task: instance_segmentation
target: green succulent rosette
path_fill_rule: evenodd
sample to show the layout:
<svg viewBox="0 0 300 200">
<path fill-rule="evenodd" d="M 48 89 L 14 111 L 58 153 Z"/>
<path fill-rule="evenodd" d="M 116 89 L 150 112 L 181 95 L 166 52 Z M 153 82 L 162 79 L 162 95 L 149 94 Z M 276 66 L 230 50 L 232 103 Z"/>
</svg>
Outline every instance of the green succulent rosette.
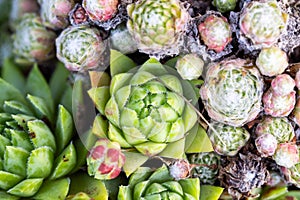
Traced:
<svg viewBox="0 0 300 200">
<path fill-rule="evenodd" d="M 157 169 L 153 172 L 150 168 L 146 167 L 142 167 L 132 174 L 130 178 L 128 186 L 119 186 L 118 200 L 125 200 L 133 199 L 131 200 L 146 199 L 160 199 L 164 200 L 171 199 L 175 199 L 182 200 L 180 199 L 198 200 L 200 196 L 200 182 L 198 178 L 189 178 L 183 179 L 176 181 L 171 177 L 167 166 L 163 165 L 163 166 Z"/>
<path fill-rule="evenodd" d="M 69 111 L 71 108 L 71 103 L 70 94 L 72 90 L 71 86 L 67 84 L 67 80 L 68 74 L 62 65 L 58 65 L 48 85 L 37 66 L 34 66 L 26 78 L 10 60 L 6 60 L 2 69 L 2 77 L 0 81 L 1 92 L 0 101 L 0 193 L 1 199 L 19 199 L 25 197 L 32 199 L 64 199 L 67 195 L 69 190 L 70 180 L 67 176 L 71 172 L 75 171 L 84 164 L 84 160 L 80 161 L 79 157 L 85 157 L 87 152 L 83 150 L 82 146 L 78 141 L 73 139 L 75 133 L 72 115 Z"/>
<path fill-rule="evenodd" d="M 195 90 L 189 81 L 183 80 L 174 68 L 163 65 L 155 59 L 150 59 L 141 66 L 137 68 L 135 63 L 127 57 L 112 49 L 110 69 L 112 79 L 109 84 L 93 87 L 88 92 L 95 105 L 99 112 L 94 121 L 92 133 L 101 138 L 107 138 L 114 142 L 118 142 L 126 157 L 124 168 L 127 175 L 131 173 L 142 164 L 150 157 L 157 156 L 161 156 L 173 158 L 183 158 L 185 152 L 189 152 L 212 151 L 211 144 L 204 130 L 197 122 L 197 114 L 194 107 L 197 102 L 197 96 Z"/>
<path fill-rule="evenodd" d="M 229 11 L 233 11 L 235 9 L 237 2 L 237 0 L 213 0 L 212 3 L 217 9 L 219 11 L 222 13 L 228 12 Z"/>
</svg>

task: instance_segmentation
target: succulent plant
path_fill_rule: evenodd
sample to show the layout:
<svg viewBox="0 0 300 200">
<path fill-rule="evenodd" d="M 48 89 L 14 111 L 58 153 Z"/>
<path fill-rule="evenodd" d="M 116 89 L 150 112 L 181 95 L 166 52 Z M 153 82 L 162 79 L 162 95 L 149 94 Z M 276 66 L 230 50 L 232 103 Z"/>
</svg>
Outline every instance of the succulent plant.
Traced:
<svg viewBox="0 0 300 200">
<path fill-rule="evenodd" d="M 288 66 L 288 58 L 285 52 L 278 47 L 277 46 L 273 46 L 268 48 L 263 48 L 259 54 L 256 60 L 256 64 L 260 71 L 263 75 L 272 77 L 283 73 L 284 71 Z"/>
<path fill-rule="evenodd" d="M 68 14 L 73 8 L 75 4 L 75 0 L 38 0 L 39 3 L 41 8 L 40 11 L 42 20 L 44 25 L 52 29 L 57 30 L 66 28 L 69 24 L 68 18 L 69 18 Z"/>
<path fill-rule="evenodd" d="M 167 55 L 172 54 L 176 54 L 179 52 L 179 48 L 182 42 L 182 37 L 188 23 L 190 19 L 188 12 L 178 0 L 141 0 L 137 2 L 127 6 L 128 15 L 130 17 L 127 23 L 128 30 L 131 33 L 138 44 L 138 49 L 142 52 L 152 54 Z"/>
<path fill-rule="evenodd" d="M 177 71 L 183 79 L 190 80 L 198 79 L 202 74 L 204 66 L 204 62 L 200 57 L 195 54 L 186 54 L 185 56 L 179 57 L 176 63 L 175 67 Z"/>
<path fill-rule="evenodd" d="M 293 92 L 295 86 L 295 82 L 293 78 L 290 75 L 286 74 L 281 74 L 277 76 L 271 81 L 271 88 L 275 95 L 279 95 L 284 96 L 290 94 L 292 92 Z"/>
<path fill-rule="evenodd" d="M 178 181 L 179 180 L 181 180 L 187 178 L 190 174 L 191 169 L 191 165 L 189 163 L 186 159 L 175 159 L 169 166 L 169 173 L 171 177 Z"/>
<path fill-rule="evenodd" d="M 255 139 L 255 145 L 258 151 L 262 157 L 266 157 L 274 155 L 275 152 L 277 147 L 277 143 L 278 143 L 276 138 L 271 134 L 267 133 L 266 133 L 259 136 Z"/>
<path fill-rule="evenodd" d="M 219 178 L 222 186 L 225 186 L 228 190 L 229 194 L 231 195 L 233 199 L 241 199 L 247 197 L 255 197 L 256 195 L 251 193 L 254 188 L 259 188 L 266 183 L 269 177 L 269 173 L 266 165 L 262 158 L 256 155 L 249 152 L 250 153 L 244 154 L 239 153 L 238 156 L 229 158 L 229 162 L 224 166 L 220 168 L 220 172 Z"/>
<path fill-rule="evenodd" d="M 71 104 L 67 94 L 70 94 L 72 88 L 66 83 L 67 74 L 62 65 L 58 65 L 50 82 L 50 87 L 37 67 L 33 67 L 26 80 L 21 74 L 18 68 L 11 61 L 6 61 L 4 68 L 6 73 L 2 74 L 4 79 L 0 79 L 1 91 L 1 112 L 0 116 L 1 120 L 0 147 L 0 184 L 2 199 L 18 199 L 22 197 L 29 197 L 32 199 L 64 199 L 69 191 L 70 180 L 67 175 L 80 167 L 84 162 L 79 161 L 79 157 L 86 155 L 85 151 L 79 150 L 78 141 L 73 140 L 74 132 L 72 114 L 66 109 L 71 109 Z M 10 76 L 9 73 L 14 73 L 14 77 Z M 55 193 L 49 193 L 49 191 L 55 191 Z M 63 80 L 56 80 L 61 77 Z"/>
<path fill-rule="evenodd" d="M 208 132 L 209 137 L 212 143 L 215 152 L 221 155 L 232 156 L 236 155 L 241 148 L 246 144 L 250 137 L 250 135 L 248 131 L 242 127 L 236 127 L 217 122 L 212 122 L 209 127 Z"/>
<path fill-rule="evenodd" d="M 82 3 L 83 8 L 85 9 L 89 17 L 92 21 L 100 21 L 100 22 L 109 20 L 117 13 L 118 9 L 119 1 L 117 0 L 83 0 Z"/>
<path fill-rule="evenodd" d="M 256 45 L 264 47 L 269 47 L 273 44 L 276 43 L 278 39 L 287 26 L 288 15 L 282 11 L 280 7 L 276 1 L 272 0 L 270 1 L 252 1 L 245 5 L 240 16 L 239 25 L 242 33 L 247 37 Z"/>
<path fill-rule="evenodd" d="M 193 154 L 188 155 L 188 160 L 190 161 L 191 165 L 195 165 L 194 166 L 191 173 L 192 177 L 197 177 L 201 180 L 199 181 L 203 184 L 206 184 L 213 185 L 217 179 L 218 174 L 220 165 L 220 156 L 214 152 L 208 152 L 203 153 L 199 153 Z"/>
<path fill-rule="evenodd" d="M 294 90 L 289 93 L 290 94 L 284 95 L 277 95 L 272 88 L 270 88 L 264 93 L 263 98 L 264 109 L 265 113 L 274 117 L 284 117 L 289 115 L 292 111 L 295 105 L 296 101 L 296 93 Z"/>
<path fill-rule="evenodd" d="M 136 52 L 138 48 L 137 47 L 137 43 L 129 32 L 126 26 L 127 25 L 121 24 L 120 25 L 116 27 L 116 29 L 111 30 L 110 39 L 112 45 L 112 49 L 118 50 L 119 51 L 124 54 L 128 54 Z"/>
<path fill-rule="evenodd" d="M 110 70 L 112 79 L 109 85 L 91 88 L 88 92 L 100 114 L 95 119 L 93 129 L 93 133 L 101 138 L 107 138 L 112 141 L 119 143 L 126 157 L 125 168 L 126 173 L 126 166 L 130 166 L 130 171 L 135 164 L 137 168 L 150 157 L 158 155 L 173 158 L 183 158 L 185 150 L 198 151 L 190 149 L 195 147 L 199 149 L 205 140 L 209 144 L 209 140 L 197 122 L 197 115 L 192 106 L 197 102 L 197 98 L 194 88 L 187 82 L 181 79 L 174 69 L 163 65 L 153 58 L 150 59 L 139 68 L 129 58 L 114 50 L 112 52 Z M 132 162 L 126 158 L 136 156 L 142 159 L 141 163 L 137 162 L 137 158 Z M 201 135 L 198 141 L 194 141 L 194 136 Z M 188 104 L 184 98 L 191 100 Z M 127 155 L 131 153 L 135 156 Z"/>
<path fill-rule="evenodd" d="M 94 176 L 96 179 L 105 180 L 113 179 L 117 177 L 120 173 L 121 169 L 125 162 L 125 157 L 123 153 L 121 151 L 120 145 L 116 142 L 112 142 L 107 139 L 102 138 L 97 141 L 89 152 L 87 159 L 88 172 L 90 176 Z"/>
<path fill-rule="evenodd" d="M 286 180 L 290 183 L 294 184 L 296 187 L 300 188 L 300 163 L 298 163 L 293 166 L 289 168 L 283 167 L 281 168 L 281 172 L 282 171 L 284 175 Z"/>
<path fill-rule="evenodd" d="M 291 168 L 292 167 L 299 162 L 299 151 L 297 145 L 292 143 L 282 143 L 278 145 L 278 146 L 275 153 L 272 158 L 274 159 L 278 166 L 279 165 L 287 168 Z"/>
<path fill-rule="evenodd" d="M 163 166 L 159 168 L 152 172 L 151 169 L 146 167 L 140 168 L 134 173 L 131 175 L 128 186 L 120 186 L 118 196 L 118 200 L 137 199 L 185 199 L 198 200 L 200 195 L 200 182 L 198 178 L 188 178 L 177 181 L 175 181 L 173 177 L 171 177 L 167 166 L 163 165 Z"/>
<path fill-rule="evenodd" d="M 88 17 L 88 16 L 85 10 L 82 6 L 81 4 L 77 3 L 70 12 L 69 15 L 69 19 L 72 26 L 81 25 L 85 24 L 85 25 L 89 24 Z"/>
<path fill-rule="evenodd" d="M 198 25 L 198 30 L 200 34 L 201 38 L 204 42 L 204 43 L 208 48 L 213 50 L 217 52 L 220 52 L 231 42 L 232 38 L 232 34 L 231 30 L 230 25 L 225 17 L 219 17 L 213 14 L 207 16 L 203 22 Z"/>
<path fill-rule="evenodd" d="M 28 13 L 23 15 L 19 23 L 18 23 L 16 31 L 13 37 L 13 51 L 15 55 L 15 59 L 17 63 L 26 65 L 30 65 L 36 62 L 43 62 L 49 60 L 55 56 L 55 40 L 56 36 L 55 32 L 46 29 L 43 25 L 40 17 L 33 13 Z"/>
<path fill-rule="evenodd" d="M 255 130 L 255 132 L 258 137 L 266 134 L 270 134 L 274 136 L 275 137 L 277 142 L 280 143 L 291 142 L 295 136 L 294 129 L 292 125 L 286 117 L 276 117 L 266 116 L 264 119 L 259 122 Z"/>
<path fill-rule="evenodd" d="M 99 30 L 85 25 L 80 25 L 76 26 L 73 26 L 63 30 L 59 36 L 56 40 L 56 51 L 57 57 L 60 61 L 64 63 L 66 68 L 71 71 L 83 71 L 102 67 L 103 68 L 107 67 L 105 60 L 106 60 L 107 46 L 106 42 L 102 40 Z"/>
<path fill-rule="evenodd" d="M 245 60 L 239 59 L 235 59 L 231 60 L 224 60 L 218 63 L 214 63 L 209 66 L 205 77 L 205 81 L 200 90 L 201 98 L 209 115 L 213 120 L 234 126 L 241 126 L 255 118 L 261 110 L 261 102 L 264 83 L 258 69 L 254 66 L 248 65 Z"/>
<path fill-rule="evenodd" d="M 236 6 L 237 0 L 213 0 L 212 3 L 217 9 L 218 11 L 222 13 L 230 11 L 233 11 L 234 10 Z"/>
</svg>

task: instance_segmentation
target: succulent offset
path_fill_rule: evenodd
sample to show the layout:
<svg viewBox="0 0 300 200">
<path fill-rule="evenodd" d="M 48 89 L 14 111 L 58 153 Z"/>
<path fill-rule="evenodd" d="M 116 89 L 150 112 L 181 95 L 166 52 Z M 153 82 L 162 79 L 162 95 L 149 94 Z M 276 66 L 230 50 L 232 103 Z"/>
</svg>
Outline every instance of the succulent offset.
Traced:
<svg viewBox="0 0 300 200">
<path fill-rule="evenodd" d="M 103 68 L 108 67 L 105 64 L 107 45 L 103 40 L 98 29 L 94 28 L 84 25 L 79 25 L 77 26 L 72 26 L 64 29 L 56 40 L 56 54 L 58 59 L 65 64 L 65 67 L 71 71 L 83 71 L 102 67 Z"/>
<path fill-rule="evenodd" d="M 177 71 L 183 79 L 189 80 L 198 79 L 202 74 L 204 66 L 204 62 L 198 55 L 194 54 L 186 54 L 185 56 L 179 57 L 176 63 L 175 67 Z"/>
<path fill-rule="evenodd" d="M 282 11 L 277 2 L 273 0 L 269 1 L 252 1 L 245 6 L 242 11 L 239 22 L 239 26 L 241 30 L 241 32 L 255 44 L 264 47 L 269 47 L 273 44 L 276 43 L 282 33 L 286 28 L 287 25 L 288 15 Z"/>
<path fill-rule="evenodd" d="M 92 21 L 97 21 L 95 22 L 101 21 L 99 22 L 107 21 L 114 17 L 116 14 L 118 10 L 118 6 L 119 4 L 118 0 L 83 0 L 82 3 L 83 8 L 85 9 L 89 17 Z"/>
<path fill-rule="evenodd" d="M 15 57 L 16 62 L 22 64 L 26 65 L 30 65 L 36 62 L 43 62 L 53 58 L 55 55 L 55 40 L 56 36 L 55 32 L 46 29 L 42 22 L 41 18 L 36 14 L 32 13 L 24 14 L 17 25 L 16 31 L 13 37 L 14 41 L 13 42 L 13 50 Z"/>
<path fill-rule="evenodd" d="M 292 143 L 283 143 L 279 144 L 272 158 L 273 158 L 278 165 L 288 168 L 290 168 L 292 167 L 299 162 L 299 151 L 297 145 Z"/>
<path fill-rule="evenodd" d="M 213 0 L 212 3 L 217 9 L 218 11 L 222 13 L 230 11 L 233 11 L 235 9 L 237 2 L 237 0 Z"/>
<path fill-rule="evenodd" d="M 221 155 L 232 156 L 236 155 L 240 149 L 244 146 L 249 139 L 250 135 L 248 131 L 242 127 L 236 127 L 217 122 L 212 122 L 209 127 L 208 132 L 207 132 L 212 143 L 214 148 L 215 152 Z"/>
<path fill-rule="evenodd" d="M 205 81 L 200 90 L 201 98 L 210 117 L 214 120 L 226 124 L 234 126 L 241 126 L 250 121 L 256 118 L 256 117 L 261 110 L 261 102 L 264 82 L 257 68 L 246 63 L 246 61 L 241 59 L 235 59 L 231 60 L 225 60 L 218 63 L 214 63 L 209 66 L 205 77 Z"/>
<path fill-rule="evenodd" d="M 181 44 L 183 39 L 182 37 L 190 18 L 189 14 L 183 6 L 179 0 L 141 0 L 136 3 L 127 6 L 128 15 L 130 17 L 127 23 L 128 30 L 131 33 L 138 44 L 138 49 L 143 52 L 156 55 L 157 54 L 164 56 L 165 55 L 170 55 L 179 53 L 179 47 Z"/>
<path fill-rule="evenodd" d="M 211 14 L 206 17 L 204 21 L 198 25 L 198 30 L 200 34 L 201 38 L 204 42 L 204 43 L 208 48 L 213 50 L 217 52 L 221 52 L 231 41 L 232 40 L 231 35 L 232 35 L 231 31 L 230 24 L 228 23 L 226 18 L 217 16 L 213 14 Z"/>
<path fill-rule="evenodd" d="M 75 0 L 38 0 L 39 3 L 41 7 L 40 13 L 41 11 L 41 17 L 44 25 L 52 29 L 57 30 L 65 28 L 69 25 L 68 16 L 69 12 L 71 11 L 75 4 Z"/>
<path fill-rule="evenodd" d="M 189 178 L 176 181 L 171 177 L 167 166 L 163 165 L 163 166 L 157 169 L 153 172 L 151 169 L 146 167 L 140 168 L 134 173 L 131 175 L 128 186 L 120 186 L 119 191 L 118 198 L 119 200 L 136 199 L 181 199 L 198 200 L 200 195 L 200 182 L 198 178 Z"/>
<path fill-rule="evenodd" d="M 262 74 L 263 75 L 272 77 L 280 74 L 284 72 L 284 71 L 288 66 L 288 59 L 286 53 L 276 46 L 273 46 L 269 48 L 263 48 L 259 54 L 256 60 L 256 64 Z"/>
<path fill-rule="evenodd" d="M 255 145 L 258 151 L 262 157 L 266 157 L 274 155 L 275 151 L 276 151 L 277 145 L 278 144 L 277 140 L 272 134 L 268 133 L 265 133 L 259 136 L 255 139 Z"/>
</svg>

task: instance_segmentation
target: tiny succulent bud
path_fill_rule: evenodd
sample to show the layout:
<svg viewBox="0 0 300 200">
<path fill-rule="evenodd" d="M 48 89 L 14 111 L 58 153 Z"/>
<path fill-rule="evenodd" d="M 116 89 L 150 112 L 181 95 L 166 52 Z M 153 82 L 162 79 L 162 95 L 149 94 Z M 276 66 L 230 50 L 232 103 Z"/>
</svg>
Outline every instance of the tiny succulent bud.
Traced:
<svg viewBox="0 0 300 200">
<path fill-rule="evenodd" d="M 76 25 L 84 24 L 88 24 L 88 16 L 85 10 L 82 6 L 83 5 L 77 4 L 76 4 L 72 10 L 71 10 L 69 14 L 69 18 L 71 25 L 75 26 Z"/>
<path fill-rule="evenodd" d="M 259 54 L 256 60 L 256 64 L 262 74 L 266 76 L 273 76 L 278 75 L 284 72 L 284 71 L 288 66 L 288 58 L 285 52 L 280 49 L 279 47 L 273 46 L 269 48 L 263 48 Z"/>
<path fill-rule="evenodd" d="M 107 139 L 99 139 L 95 144 L 92 149 L 91 149 L 87 158 L 88 172 L 90 176 L 94 176 L 96 179 L 107 180 L 116 178 L 120 173 L 121 169 L 125 162 L 125 156 L 121 151 L 120 145 L 116 142 L 112 142 Z"/>
<path fill-rule="evenodd" d="M 261 155 L 263 157 L 265 157 L 272 156 L 275 152 L 277 145 L 277 141 L 275 137 L 273 135 L 269 134 L 264 134 L 256 138 L 255 143 L 256 147 L 258 151 Z"/>
<path fill-rule="evenodd" d="M 78 25 L 80 26 L 75 26 L 64 29 L 56 40 L 57 56 L 58 59 L 65 64 L 65 67 L 71 71 L 82 71 L 95 68 L 102 67 L 106 67 L 105 62 L 107 56 L 105 55 L 107 48 L 106 44 L 101 38 L 99 30 L 83 25 Z"/>
<path fill-rule="evenodd" d="M 179 159 L 181 160 L 175 160 L 169 167 L 169 171 L 171 176 L 176 180 L 184 179 L 188 177 L 190 173 L 191 169 L 190 165 L 188 161 L 183 159 Z"/>
<path fill-rule="evenodd" d="M 215 15 L 209 15 L 202 23 L 198 25 L 198 28 L 201 38 L 207 46 L 209 50 L 210 49 L 214 50 L 217 52 L 221 52 L 231 41 L 232 40 L 231 35 L 232 35 L 229 23 L 228 23 L 226 18 L 222 17 L 219 17 Z"/>
<path fill-rule="evenodd" d="M 273 158 L 277 164 L 284 167 L 289 168 L 293 167 L 295 164 L 299 162 L 299 153 L 297 145 L 292 143 L 283 143 L 279 144 L 275 153 L 273 156 Z"/>
<path fill-rule="evenodd" d="M 282 74 L 277 76 L 272 80 L 271 85 L 271 87 L 275 95 L 287 95 L 292 92 L 295 86 L 295 82 L 293 78 L 287 74 Z"/>
<path fill-rule="evenodd" d="M 213 0 L 212 4 L 216 7 L 218 11 L 222 13 L 230 11 L 233 11 L 234 10 L 236 6 L 237 0 Z"/>
<path fill-rule="evenodd" d="M 176 67 L 177 71 L 183 79 L 189 80 L 198 79 L 202 74 L 204 65 L 204 61 L 199 57 L 195 54 L 188 54 L 181 57 L 179 58 L 176 63 Z"/>
<path fill-rule="evenodd" d="M 41 7 L 41 17 L 44 25 L 48 27 L 56 30 L 65 28 L 69 25 L 68 16 L 69 12 L 71 11 L 75 4 L 75 0 L 38 0 Z"/>
<path fill-rule="evenodd" d="M 118 0 L 83 0 L 82 5 L 86 11 L 89 17 L 92 21 L 99 21 L 101 22 L 109 20 L 117 13 L 118 9 Z"/>
<path fill-rule="evenodd" d="M 22 17 L 20 22 L 17 26 L 16 32 L 13 38 L 14 39 L 13 46 L 13 51 L 16 57 L 16 62 L 22 64 L 26 65 L 31 64 L 35 62 L 43 62 L 49 60 L 55 56 L 55 40 L 56 36 L 55 32 L 47 29 L 43 26 L 41 18 L 37 15 L 33 13 L 27 13 Z"/>
</svg>

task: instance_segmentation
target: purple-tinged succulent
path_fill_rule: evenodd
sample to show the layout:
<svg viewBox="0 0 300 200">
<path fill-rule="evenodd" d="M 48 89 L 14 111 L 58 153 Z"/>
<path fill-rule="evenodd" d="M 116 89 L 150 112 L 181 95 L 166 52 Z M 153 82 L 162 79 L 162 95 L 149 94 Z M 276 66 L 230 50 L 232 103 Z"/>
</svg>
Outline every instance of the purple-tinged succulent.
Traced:
<svg viewBox="0 0 300 200">
<path fill-rule="evenodd" d="M 230 25 L 225 17 L 219 17 L 215 15 L 212 14 L 205 18 L 204 22 L 203 22 L 198 25 L 198 30 L 200 34 L 201 38 L 204 42 L 204 43 L 208 48 L 213 50 L 217 52 L 221 52 L 231 41 L 232 39 L 231 37 L 232 33 L 230 27 Z"/>
<path fill-rule="evenodd" d="M 258 114 L 261 110 L 261 102 L 264 82 L 257 68 L 246 62 L 246 60 L 238 59 L 233 59 L 231 60 L 224 60 L 218 63 L 213 63 L 209 66 L 205 77 L 205 81 L 200 90 L 201 99 L 204 104 L 209 116 L 214 120 L 233 126 L 241 126 L 255 119 Z"/>
<path fill-rule="evenodd" d="M 290 168 L 292 167 L 299 162 L 299 151 L 297 145 L 292 143 L 282 143 L 278 145 L 275 153 L 272 157 L 278 165 L 288 168 Z"/>
<path fill-rule="evenodd" d="M 263 98 L 264 109 L 265 113 L 274 117 L 284 117 L 289 115 L 292 111 L 294 107 L 296 100 L 296 93 L 297 92 L 293 91 L 286 95 L 278 95 L 270 88 L 264 93 Z"/>
<path fill-rule="evenodd" d="M 119 1 L 117 0 L 83 0 L 82 3 L 83 8 L 85 9 L 89 17 L 92 21 L 98 22 L 102 22 L 107 21 L 113 18 L 116 13 L 117 13 L 118 9 Z"/>
<path fill-rule="evenodd" d="M 282 74 L 284 71 L 288 66 L 288 58 L 285 52 L 278 47 L 277 46 L 273 46 L 269 48 L 263 48 L 259 54 L 256 60 L 256 64 L 260 71 L 263 75 L 271 77 L 277 75 Z"/>
<path fill-rule="evenodd" d="M 105 65 L 107 45 L 100 35 L 100 31 L 95 28 L 92 28 L 88 26 L 82 25 L 78 25 L 80 26 L 75 26 L 64 29 L 56 40 L 57 57 L 60 61 L 64 63 L 66 68 L 71 71 L 81 71 L 98 68 L 99 67 L 106 67 Z"/>
<path fill-rule="evenodd" d="M 13 45 L 13 51 L 15 55 L 16 62 L 20 64 L 29 65 L 35 62 L 43 62 L 53 58 L 55 55 L 55 41 L 56 35 L 53 31 L 46 29 L 42 23 L 42 21 L 40 17 L 34 13 L 26 13 L 21 19 L 17 26 L 16 32 L 13 37 L 14 40 Z"/>
<path fill-rule="evenodd" d="M 293 92 L 295 86 L 295 82 L 293 78 L 287 74 L 281 74 L 277 76 L 272 80 L 271 85 L 272 90 L 275 94 L 276 95 L 284 96 L 290 94 L 292 92 Z"/>
<path fill-rule="evenodd" d="M 275 0 L 268 1 L 264 1 L 251 1 L 250 3 L 246 4 L 242 11 L 240 18 L 239 25 L 242 33 L 252 41 L 255 45 L 259 45 L 263 47 L 269 47 L 273 44 L 276 43 L 281 34 L 285 30 L 288 18 L 288 15 L 282 11 L 278 4 Z"/>
<path fill-rule="evenodd" d="M 255 134 L 259 137 L 265 135 L 269 135 L 269 134 L 275 137 L 278 144 L 279 143 L 283 143 L 292 141 L 295 136 L 294 130 L 292 125 L 286 117 L 275 117 L 267 116 L 262 120 L 259 122 L 255 130 Z"/>
<path fill-rule="evenodd" d="M 81 4 L 76 4 L 72 10 L 71 10 L 69 14 L 69 18 L 71 25 L 75 26 L 78 25 L 88 24 L 89 23 L 88 20 L 88 16 L 85 10 L 82 6 Z"/>
<path fill-rule="evenodd" d="M 256 138 L 255 143 L 256 147 L 258 151 L 262 157 L 266 157 L 274 155 L 275 151 L 277 147 L 277 141 L 275 137 L 271 134 L 266 133 L 268 134 L 263 134 Z"/>
<path fill-rule="evenodd" d="M 42 20 L 44 25 L 52 29 L 57 30 L 66 28 L 69 24 L 68 17 L 69 12 L 71 11 L 75 4 L 75 0 L 38 0 L 38 1 L 40 5 L 41 9 L 40 11 Z"/>
<path fill-rule="evenodd" d="M 111 142 L 110 140 L 102 138 L 103 139 L 98 139 L 92 149 L 91 149 L 87 158 L 88 172 L 90 176 L 94 176 L 96 179 L 107 180 L 116 178 L 120 173 L 123 166 L 125 162 L 125 155 L 121 152 L 121 148 L 119 144 L 116 142 Z"/>
</svg>

